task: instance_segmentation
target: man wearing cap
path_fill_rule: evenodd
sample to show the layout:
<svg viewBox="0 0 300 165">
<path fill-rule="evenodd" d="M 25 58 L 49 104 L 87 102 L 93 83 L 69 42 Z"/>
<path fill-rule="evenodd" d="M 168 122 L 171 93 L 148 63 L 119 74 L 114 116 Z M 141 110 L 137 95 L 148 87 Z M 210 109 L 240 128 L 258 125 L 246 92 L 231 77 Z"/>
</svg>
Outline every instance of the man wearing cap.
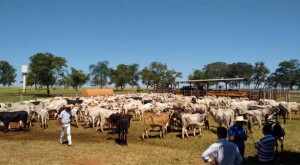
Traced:
<svg viewBox="0 0 300 165">
<path fill-rule="evenodd" d="M 59 141 L 61 145 L 63 142 L 63 138 L 66 131 L 67 134 L 68 146 L 72 146 L 71 135 L 71 126 L 70 124 L 72 115 L 71 112 L 71 106 L 69 105 L 64 105 L 64 107 L 65 109 L 60 113 L 59 117 L 61 125 L 61 132 L 60 141 Z"/>
<path fill-rule="evenodd" d="M 247 121 L 248 120 L 244 120 L 243 116 L 237 116 L 235 120 L 233 121 L 235 122 L 234 125 L 230 126 L 228 129 L 228 135 L 229 141 L 230 141 L 236 144 L 239 150 L 242 157 L 244 158 L 245 142 L 243 142 L 247 140 L 247 135 L 246 131 L 243 126 Z"/>
</svg>

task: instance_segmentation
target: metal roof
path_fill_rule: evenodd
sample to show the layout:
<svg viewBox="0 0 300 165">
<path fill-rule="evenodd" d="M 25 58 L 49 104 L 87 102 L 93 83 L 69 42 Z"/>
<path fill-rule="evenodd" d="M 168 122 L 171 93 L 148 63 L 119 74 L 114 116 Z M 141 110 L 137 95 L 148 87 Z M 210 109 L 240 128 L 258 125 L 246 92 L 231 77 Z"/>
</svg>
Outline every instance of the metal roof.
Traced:
<svg viewBox="0 0 300 165">
<path fill-rule="evenodd" d="M 243 78 L 227 78 L 223 79 L 209 79 L 193 80 L 188 80 L 180 81 L 176 81 L 176 83 L 188 83 L 203 82 L 221 82 L 236 81 L 244 81 L 247 79 Z"/>
</svg>

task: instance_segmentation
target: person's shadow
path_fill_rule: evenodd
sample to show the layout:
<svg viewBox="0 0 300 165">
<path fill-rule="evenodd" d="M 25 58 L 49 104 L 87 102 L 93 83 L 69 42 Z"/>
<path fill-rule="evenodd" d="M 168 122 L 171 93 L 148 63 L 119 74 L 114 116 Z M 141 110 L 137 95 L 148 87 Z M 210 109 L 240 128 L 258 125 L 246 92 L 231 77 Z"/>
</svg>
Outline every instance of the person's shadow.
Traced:
<svg viewBox="0 0 300 165">
<path fill-rule="evenodd" d="M 285 151 L 282 153 L 278 152 L 280 153 L 275 154 L 275 160 L 273 164 L 274 165 L 280 165 L 299 164 L 300 162 L 300 152 L 295 152 Z M 245 158 L 243 164 L 251 164 L 256 165 L 261 163 L 258 160 L 257 156 L 250 156 Z"/>
</svg>

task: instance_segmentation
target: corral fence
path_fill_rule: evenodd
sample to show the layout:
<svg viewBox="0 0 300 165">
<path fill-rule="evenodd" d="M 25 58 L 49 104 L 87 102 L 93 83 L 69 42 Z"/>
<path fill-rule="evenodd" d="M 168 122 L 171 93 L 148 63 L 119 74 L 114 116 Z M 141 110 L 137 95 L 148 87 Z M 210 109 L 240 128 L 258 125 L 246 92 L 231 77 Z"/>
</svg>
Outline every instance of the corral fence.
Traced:
<svg viewBox="0 0 300 165">
<path fill-rule="evenodd" d="M 282 98 L 286 101 L 290 101 L 291 99 L 291 94 L 295 95 L 298 94 L 294 92 L 286 89 L 262 89 L 258 90 L 251 90 L 247 91 L 248 95 L 248 98 L 252 100 L 266 99 L 275 100 L 279 98 Z"/>
<path fill-rule="evenodd" d="M 300 91 L 295 90 L 279 89 L 262 89 L 258 90 L 249 90 L 248 93 L 248 98 L 252 100 L 267 99 L 277 100 L 289 102 L 294 101 L 299 102 L 300 100 Z"/>
<path fill-rule="evenodd" d="M 200 91 L 199 96 L 209 95 L 211 93 L 216 94 L 220 94 L 220 96 L 226 96 L 226 94 L 231 94 L 235 92 L 242 92 L 247 94 L 242 97 L 248 97 L 250 100 L 269 99 L 284 101 L 300 101 L 300 91 L 296 91 L 284 89 L 262 89 L 256 90 L 252 89 L 253 90 L 230 91 L 227 91 L 230 93 L 211 91 Z M 0 102 L 11 101 L 17 101 L 37 99 L 39 98 L 54 97 L 58 96 L 63 97 L 80 97 L 80 91 L 69 90 L 65 89 L 56 90 L 52 90 L 50 96 L 47 95 L 47 90 L 45 89 L 38 90 L 34 89 L 26 89 L 24 92 L 23 89 L 19 89 L 14 92 L 7 94 L 0 94 Z M 195 96 L 197 95 L 196 91 L 192 90 L 186 91 L 178 89 L 172 88 L 174 89 L 141 89 L 137 90 L 131 89 L 120 90 L 116 89 L 114 90 L 114 94 L 122 94 L 141 93 L 139 92 L 146 93 L 170 93 L 178 95 L 191 96 Z M 235 97 L 240 97 L 239 95 Z"/>
<path fill-rule="evenodd" d="M 300 92 L 296 90 L 295 91 L 286 89 L 260 89 L 256 90 L 252 89 L 251 90 L 231 91 L 224 92 L 218 91 L 220 92 L 212 91 L 200 91 L 199 95 L 202 96 L 208 95 L 212 95 L 211 93 L 215 94 L 219 94 L 219 96 L 227 96 L 240 97 L 246 97 L 250 99 L 250 100 L 254 100 L 258 101 L 260 99 L 266 99 L 275 100 L 280 99 L 281 101 L 285 101 L 289 102 L 295 100 L 300 100 Z M 167 93 L 180 94 L 186 96 L 196 96 L 197 94 L 195 90 L 188 90 L 188 91 L 177 89 L 143 89 L 141 90 L 137 90 L 137 92 L 148 93 Z"/>
</svg>

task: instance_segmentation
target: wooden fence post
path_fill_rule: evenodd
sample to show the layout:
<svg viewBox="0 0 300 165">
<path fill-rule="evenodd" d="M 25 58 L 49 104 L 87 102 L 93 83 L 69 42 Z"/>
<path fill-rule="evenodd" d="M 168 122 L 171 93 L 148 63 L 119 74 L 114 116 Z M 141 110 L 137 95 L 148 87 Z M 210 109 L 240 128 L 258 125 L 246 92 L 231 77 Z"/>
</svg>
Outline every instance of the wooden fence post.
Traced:
<svg viewBox="0 0 300 165">
<path fill-rule="evenodd" d="M 285 101 L 288 102 L 290 101 L 290 93 L 287 89 L 285 92 Z"/>
</svg>

